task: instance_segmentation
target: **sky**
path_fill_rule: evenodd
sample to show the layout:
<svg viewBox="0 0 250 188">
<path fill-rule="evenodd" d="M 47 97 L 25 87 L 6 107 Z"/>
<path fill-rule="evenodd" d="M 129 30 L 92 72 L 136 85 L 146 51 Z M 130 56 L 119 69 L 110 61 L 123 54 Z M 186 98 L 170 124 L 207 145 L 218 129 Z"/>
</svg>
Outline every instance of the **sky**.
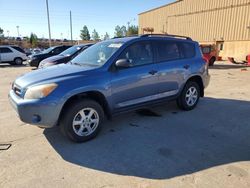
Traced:
<svg viewBox="0 0 250 188">
<path fill-rule="evenodd" d="M 80 31 L 85 24 L 88 28 L 91 34 L 95 28 L 101 37 L 107 32 L 112 37 L 114 34 L 115 25 L 125 25 L 129 22 L 134 25 L 138 25 L 138 14 L 147 10 L 161 6 L 174 1 L 175 0 L 126 0 L 122 1 L 114 0 L 107 0 L 103 1 L 99 0 L 48 0 L 49 4 L 51 29 L 51 35 L 52 39 L 70 39 L 70 18 L 69 20 L 70 10 L 72 11 L 73 39 L 78 40 L 79 39 Z M 5 36 L 10 36 L 17 37 L 17 26 L 19 26 L 19 32 L 21 36 L 30 36 L 31 32 L 35 33 L 40 38 L 48 38 L 48 27 L 46 7 L 46 0 L 0 0 L 0 26 L 4 31 Z"/>
</svg>

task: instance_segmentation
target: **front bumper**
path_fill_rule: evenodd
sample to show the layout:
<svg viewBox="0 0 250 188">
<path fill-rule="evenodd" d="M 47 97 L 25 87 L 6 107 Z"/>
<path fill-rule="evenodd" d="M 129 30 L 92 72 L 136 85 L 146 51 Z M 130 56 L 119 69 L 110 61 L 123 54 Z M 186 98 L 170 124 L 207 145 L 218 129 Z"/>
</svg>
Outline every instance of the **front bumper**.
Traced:
<svg viewBox="0 0 250 188">
<path fill-rule="evenodd" d="M 33 59 L 28 59 L 28 62 L 31 67 L 38 67 L 40 62 L 38 61 L 40 60 L 36 59 L 31 60 Z"/>
<path fill-rule="evenodd" d="M 21 120 L 22 121 L 26 123 L 36 125 L 40 127 L 47 128 L 51 128 L 57 124 L 60 114 L 61 108 L 60 104 L 59 106 L 56 102 L 51 101 L 33 100 L 26 100 L 19 97 L 15 94 L 13 90 L 11 90 L 9 94 L 9 99 L 10 103 L 17 113 Z"/>
</svg>

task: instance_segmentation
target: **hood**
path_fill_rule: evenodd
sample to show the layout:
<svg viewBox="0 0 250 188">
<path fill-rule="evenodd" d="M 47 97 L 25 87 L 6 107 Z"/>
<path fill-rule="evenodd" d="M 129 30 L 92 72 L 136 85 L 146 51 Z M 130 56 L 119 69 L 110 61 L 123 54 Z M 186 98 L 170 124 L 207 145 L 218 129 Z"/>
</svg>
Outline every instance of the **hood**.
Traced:
<svg viewBox="0 0 250 188">
<path fill-rule="evenodd" d="M 41 53 L 39 54 L 35 54 L 30 56 L 31 60 L 33 58 L 39 58 L 37 59 L 48 57 L 51 55 L 47 53 Z"/>
<path fill-rule="evenodd" d="M 70 64 L 63 64 L 54 66 L 44 69 L 39 69 L 29 73 L 25 74 L 22 76 L 16 79 L 15 84 L 22 88 L 26 88 L 31 85 L 33 85 L 47 83 L 60 82 L 58 81 L 63 80 L 75 77 L 83 76 L 88 73 L 86 72 L 89 70 L 95 69 L 97 67 L 87 66 L 81 66 Z"/>
<path fill-rule="evenodd" d="M 71 59 L 69 57 L 61 55 L 55 55 L 57 56 L 53 56 L 45 59 L 39 64 L 44 63 L 57 63 L 55 62 L 62 63 L 66 63 L 68 59 Z"/>
</svg>

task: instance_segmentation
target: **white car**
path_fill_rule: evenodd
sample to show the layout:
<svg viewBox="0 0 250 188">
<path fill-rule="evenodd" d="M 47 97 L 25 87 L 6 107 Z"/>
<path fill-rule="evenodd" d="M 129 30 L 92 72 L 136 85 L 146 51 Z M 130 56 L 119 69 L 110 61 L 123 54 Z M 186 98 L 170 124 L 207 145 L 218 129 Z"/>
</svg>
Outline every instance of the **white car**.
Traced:
<svg viewBox="0 0 250 188">
<path fill-rule="evenodd" d="M 8 63 L 12 65 L 22 65 L 24 60 L 25 62 L 28 58 L 25 53 L 20 47 L 16 46 L 0 46 L 0 63 Z"/>
</svg>

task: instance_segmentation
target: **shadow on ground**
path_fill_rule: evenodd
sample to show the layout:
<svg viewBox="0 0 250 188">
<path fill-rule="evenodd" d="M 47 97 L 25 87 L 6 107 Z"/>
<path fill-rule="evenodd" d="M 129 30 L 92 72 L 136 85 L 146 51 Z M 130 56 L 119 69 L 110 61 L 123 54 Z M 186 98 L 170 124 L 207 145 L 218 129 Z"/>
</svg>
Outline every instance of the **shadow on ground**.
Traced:
<svg viewBox="0 0 250 188">
<path fill-rule="evenodd" d="M 223 70 L 234 69 L 243 69 L 248 67 L 247 65 L 241 64 L 233 64 L 227 63 L 229 64 L 216 64 L 213 66 L 209 67 L 209 69 L 219 69 Z"/>
<path fill-rule="evenodd" d="M 28 66 L 26 64 L 20 65 L 16 65 L 4 64 L 0 64 L 0 69 L 3 68 L 20 68 Z"/>
<path fill-rule="evenodd" d="M 152 109 L 160 116 L 148 116 L 143 113 L 131 113 L 123 115 L 105 123 L 103 129 L 97 138 L 89 142 L 82 144 L 75 144 L 69 141 L 60 134 L 58 128 L 47 130 L 44 133 L 51 145 L 65 161 L 84 167 L 97 170 L 120 175 L 133 176 L 152 179 L 166 179 L 188 174 L 214 167 L 240 161 L 250 161 L 250 119 L 249 115 L 250 109 L 250 102 L 244 101 L 222 99 L 206 98 L 201 100 L 199 106 L 194 110 L 190 112 L 185 112 L 179 111 L 173 103 Z"/>
</svg>

